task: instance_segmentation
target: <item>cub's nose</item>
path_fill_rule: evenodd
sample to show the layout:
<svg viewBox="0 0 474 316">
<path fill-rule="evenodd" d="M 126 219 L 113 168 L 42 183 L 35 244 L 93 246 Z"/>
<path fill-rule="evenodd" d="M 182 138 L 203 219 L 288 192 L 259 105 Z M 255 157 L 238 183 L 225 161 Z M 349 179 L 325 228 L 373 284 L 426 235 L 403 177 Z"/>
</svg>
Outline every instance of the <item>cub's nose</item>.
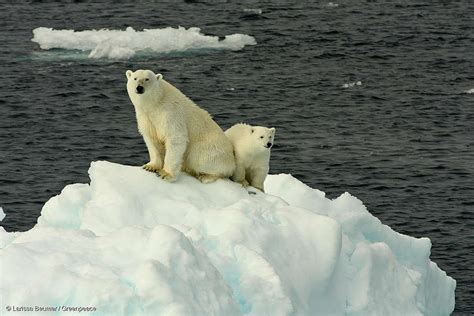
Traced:
<svg viewBox="0 0 474 316">
<path fill-rule="evenodd" d="M 268 142 L 266 146 L 268 148 L 272 147 L 272 143 Z"/>
<path fill-rule="evenodd" d="M 144 87 L 142 86 L 137 86 L 136 91 L 138 94 L 142 94 L 144 91 Z"/>
</svg>

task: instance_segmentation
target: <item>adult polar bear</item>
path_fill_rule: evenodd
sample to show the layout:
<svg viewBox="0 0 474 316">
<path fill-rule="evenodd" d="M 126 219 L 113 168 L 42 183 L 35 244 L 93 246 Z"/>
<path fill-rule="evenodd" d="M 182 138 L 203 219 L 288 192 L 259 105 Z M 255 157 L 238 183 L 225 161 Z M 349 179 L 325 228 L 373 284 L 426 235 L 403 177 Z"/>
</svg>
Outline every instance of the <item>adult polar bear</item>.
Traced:
<svg viewBox="0 0 474 316">
<path fill-rule="evenodd" d="M 138 128 L 143 137 L 149 152 L 150 162 L 142 167 L 150 172 L 158 172 L 162 178 L 170 182 L 175 181 L 180 171 L 182 170 L 196 177 L 203 183 L 209 183 L 221 178 L 228 178 L 233 174 L 235 167 L 235 161 L 232 144 L 226 137 L 220 127 L 214 122 L 209 113 L 199 107 L 179 90 L 163 79 L 162 74 L 155 74 L 150 70 L 139 70 L 135 71 L 127 70 L 127 90 L 130 98 L 135 108 Z"/>
</svg>

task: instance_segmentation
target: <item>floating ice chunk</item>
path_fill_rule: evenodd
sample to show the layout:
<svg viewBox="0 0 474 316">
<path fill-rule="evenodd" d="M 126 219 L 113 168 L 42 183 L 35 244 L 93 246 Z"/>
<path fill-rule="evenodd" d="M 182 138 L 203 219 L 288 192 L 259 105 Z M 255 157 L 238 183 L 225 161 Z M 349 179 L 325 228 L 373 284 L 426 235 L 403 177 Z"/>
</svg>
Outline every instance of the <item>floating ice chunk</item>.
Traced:
<svg viewBox="0 0 474 316">
<path fill-rule="evenodd" d="M 243 10 L 244 14 L 245 13 L 257 15 L 261 15 L 262 13 L 262 9 L 256 9 L 246 8 L 244 9 Z"/>
<path fill-rule="evenodd" d="M 327 7 L 334 8 L 339 6 L 339 4 L 332 2 L 328 2 L 326 5 Z"/>
<path fill-rule="evenodd" d="M 466 94 L 473 94 L 474 92 L 474 88 L 464 91 Z"/>
<path fill-rule="evenodd" d="M 218 36 L 210 36 L 202 34 L 199 28 L 193 27 L 187 29 L 182 27 L 174 28 L 169 27 L 161 29 L 145 29 L 142 31 L 137 31 L 130 27 L 123 30 L 107 30 L 109 29 L 80 31 L 68 30 L 55 30 L 51 28 L 40 27 L 33 30 L 33 37 L 32 41 L 38 43 L 41 49 L 47 50 L 55 48 L 73 50 L 90 51 L 89 58 L 96 58 L 127 59 L 139 52 L 148 51 L 156 53 L 183 52 L 183 51 L 203 49 L 220 49 L 239 50 L 248 45 L 256 45 L 255 39 L 251 36 L 243 34 L 234 34 L 225 36 L 224 40 L 219 40 Z"/>
<path fill-rule="evenodd" d="M 361 201 L 347 193 L 333 200 L 327 199 L 323 192 L 310 188 L 290 175 L 269 175 L 265 184 L 267 192 L 251 195 L 238 184 L 226 180 L 204 185 L 194 178 L 182 174 L 176 183 L 169 183 L 138 167 L 123 166 L 102 161 L 92 163 L 89 172 L 92 183 L 67 185 L 61 193 L 46 203 L 36 226 L 28 232 L 13 234 L 0 230 L 0 262 L 2 266 L 0 277 L 0 296 L 3 304 L 55 306 L 61 301 L 73 306 L 94 306 L 99 314 L 236 315 L 446 315 L 454 310 L 454 293 L 456 282 L 429 260 L 431 242 L 426 238 L 414 238 L 397 233 L 371 215 Z"/>
<path fill-rule="evenodd" d="M 345 88 L 350 88 L 356 86 L 361 86 L 362 84 L 362 82 L 360 81 L 355 81 L 357 82 L 352 82 L 343 84 L 342 87 Z"/>
</svg>

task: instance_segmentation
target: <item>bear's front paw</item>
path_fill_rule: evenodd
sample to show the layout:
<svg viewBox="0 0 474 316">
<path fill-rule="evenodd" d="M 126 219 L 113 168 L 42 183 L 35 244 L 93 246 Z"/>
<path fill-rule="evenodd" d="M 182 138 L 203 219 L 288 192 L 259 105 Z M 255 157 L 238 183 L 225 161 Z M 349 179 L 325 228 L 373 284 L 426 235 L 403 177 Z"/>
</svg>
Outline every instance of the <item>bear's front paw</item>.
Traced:
<svg viewBox="0 0 474 316">
<path fill-rule="evenodd" d="M 163 169 L 158 172 L 161 178 L 169 182 L 173 182 L 176 181 L 176 176 L 168 172 Z"/>
<path fill-rule="evenodd" d="M 240 181 L 239 183 L 245 188 L 249 186 L 250 185 L 248 181 L 244 179 L 245 180 Z"/>
<path fill-rule="evenodd" d="M 155 164 L 149 163 L 148 163 L 144 165 L 143 164 L 142 168 L 150 172 L 157 173 L 161 170 L 161 167 Z"/>
</svg>

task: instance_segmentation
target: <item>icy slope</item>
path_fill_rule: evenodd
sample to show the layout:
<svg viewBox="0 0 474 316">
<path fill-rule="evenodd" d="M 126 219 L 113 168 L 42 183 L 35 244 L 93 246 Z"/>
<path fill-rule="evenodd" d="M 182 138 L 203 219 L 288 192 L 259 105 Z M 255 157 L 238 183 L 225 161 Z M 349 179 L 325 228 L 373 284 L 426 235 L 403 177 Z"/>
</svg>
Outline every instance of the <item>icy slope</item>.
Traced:
<svg viewBox="0 0 474 316">
<path fill-rule="evenodd" d="M 256 41 L 253 37 L 245 34 L 234 34 L 225 36 L 224 40 L 219 40 L 218 36 L 203 35 L 198 27 L 187 28 L 180 27 L 176 28 L 169 27 L 161 29 L 146 29 L 142 31 L 137 31 L 130 27 L 125 30 L 110 30 L 106 29 L 77 31 L 73 30 L 57 30 L 43 27 L 39 27 L 33 30 L 33 37 L 32 41 L 38 43 L 41 49 L 47 50 L 55 48 L 73 50 L 90 51 L 89 58 L 127 59 L 142 51 L 148 51 L 156 53 L 182 52 L 190 50 L 203 49 L 217 49 L 240 50 L 247 45 L 255 45 Z"/>
<path fill-rule="evenodd" d="M 249 195 L 245 189 L 227 180 L 205 185 L 183 174 L 176 183 L 167 183 L 138 167 L 123 166 L 107 162 L 93 162 L 90 169 L 91 184 L 74 184 L 65 187 L 61 194 L 46 202 L 36 226 L 28 232 L 12 234 L 0 229 L 0 256 L 1 271 L 0 294 L 2 305 L 33 306 L 94 306 L 100 314 L 225 315 L 243 314 L 256 315 L 447 315 L 453 310 L 455 282 L 429 260 L 431 242 L 427 238 L 417 239 L 396 233 L 370 214 L 359 200 L 346 193 L 334 200 L 326 199 L 323 192 L 308 187 L 289 175 L 269 176 L 266 183 L 268 194 Z"/>
</svg>

